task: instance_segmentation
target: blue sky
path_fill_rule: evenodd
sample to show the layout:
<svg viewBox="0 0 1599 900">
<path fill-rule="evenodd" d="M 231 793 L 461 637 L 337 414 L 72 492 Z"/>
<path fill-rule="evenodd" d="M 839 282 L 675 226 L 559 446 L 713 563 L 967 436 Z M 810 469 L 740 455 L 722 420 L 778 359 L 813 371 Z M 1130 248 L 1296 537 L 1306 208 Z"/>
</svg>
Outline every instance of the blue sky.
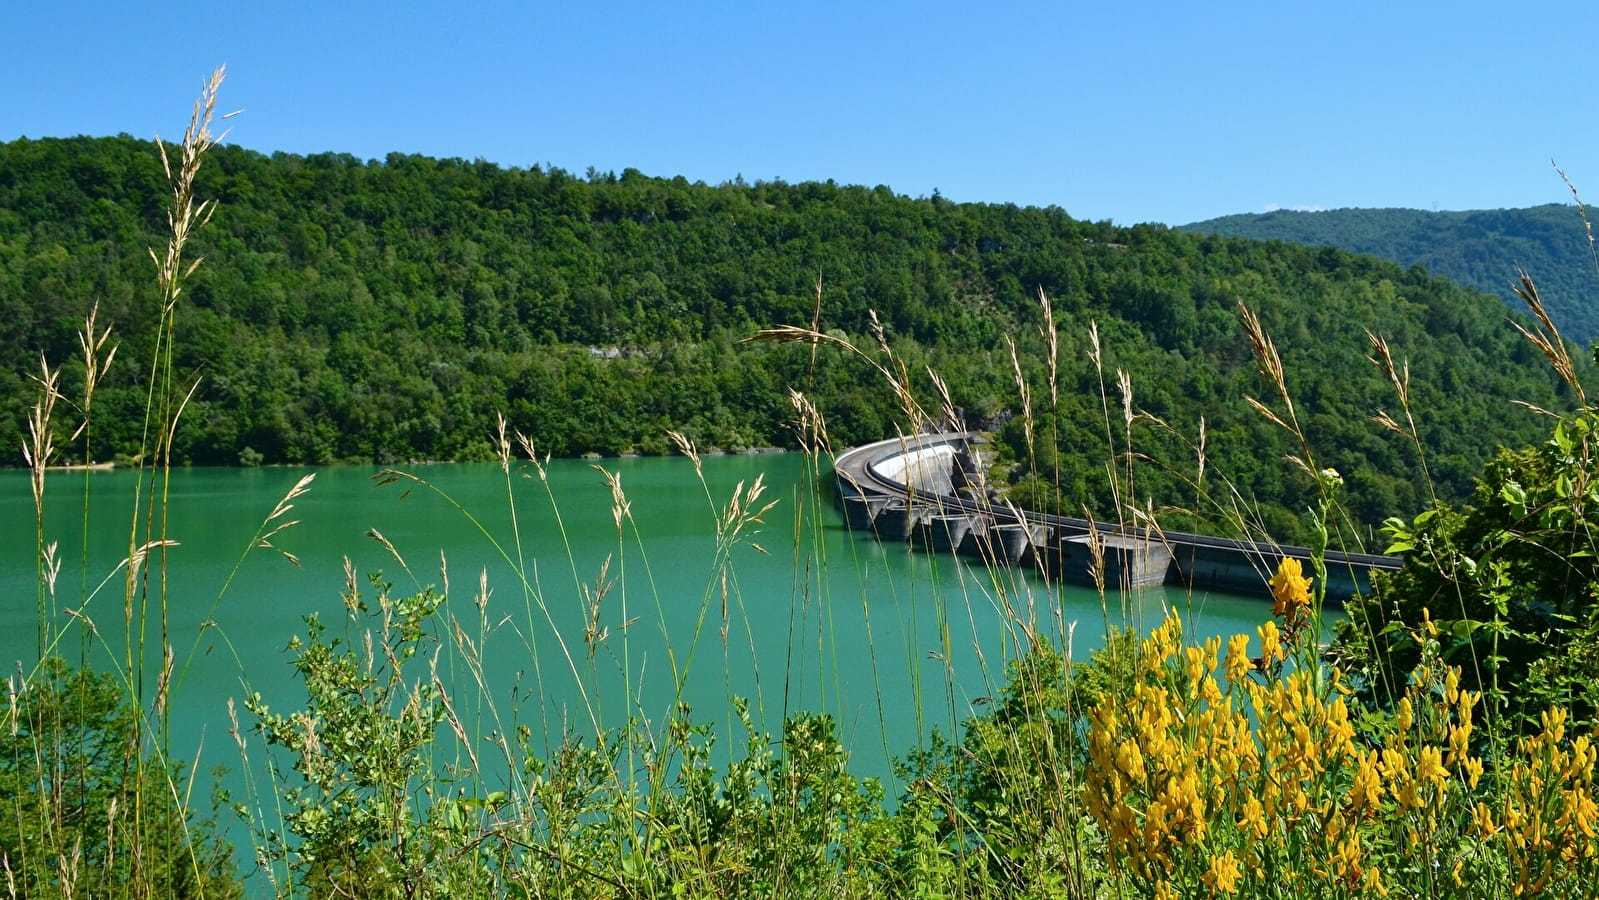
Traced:
<svg viewBox="0 0 1599 900">
<path fill-rule="evenodd" d="M 395 151 L 586 171 L 633 169 L 712 182 L 781 178 L 888 186 L 911 197 L 939 192 L 953 200 L 1060 206 L 1081 219 L 1179 224 L 1224 214 L 1272 209 L 1395 206 L 1453 210 L 1569 201 L 1551 158 L 1599 200 L 1599 123 L 1591 75 L 1599 6 L 1590 1 L 1510 4 L 1473 2 L 1201 3 L 1135 0 L 1053 3 L 513 3 L 299 2 L 193 5 L 60 0 L 12 5 L 0 67 L 0 139 L 87 134 L 179 135 L 199 84 L 216 63 L 229 65 L 220 106 L 243 109 L 228 140 L 257 150 L 307 153 L 331 150 L 377 159 Z"/>
</svg>

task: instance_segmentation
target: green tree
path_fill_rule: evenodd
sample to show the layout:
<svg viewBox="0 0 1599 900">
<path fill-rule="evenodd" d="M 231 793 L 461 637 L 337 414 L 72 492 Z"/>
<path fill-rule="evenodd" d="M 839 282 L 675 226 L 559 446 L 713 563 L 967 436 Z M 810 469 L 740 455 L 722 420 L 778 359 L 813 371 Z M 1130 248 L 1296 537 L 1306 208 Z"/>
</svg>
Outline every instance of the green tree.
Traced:
<svg viewBox="0 0 1599 900">
<path fill-rule="evenodd" d="M 1376 578 L 1371 594 L 1350 603 L 1332 651 L 1370 698 L 1385 705 L 1404 693 L 1410 672 L 1420 662 L 1423 642 L 1436 638 L 1446 664 L 1462 666 L 1461 687 L 1484 691 L 1511 723 L 1535 727 L 1538 713 L 1555 705 L 1571 709 L 1581 721 L 1594 721 L 1599 707 L 1599 686 L 1593 681 L 1591 664 L 1599 655 L 1599 458 L 1599 417 L 1588 409 L 1557 421 L 1547 442 L 1499 456 L 1484 469 L 1470 503 L 1461 509 L 1441 503 L 1408 521 L 1389 519 L 1390 551 L 1404 556 L 1400 572 Z"/>
</svg>

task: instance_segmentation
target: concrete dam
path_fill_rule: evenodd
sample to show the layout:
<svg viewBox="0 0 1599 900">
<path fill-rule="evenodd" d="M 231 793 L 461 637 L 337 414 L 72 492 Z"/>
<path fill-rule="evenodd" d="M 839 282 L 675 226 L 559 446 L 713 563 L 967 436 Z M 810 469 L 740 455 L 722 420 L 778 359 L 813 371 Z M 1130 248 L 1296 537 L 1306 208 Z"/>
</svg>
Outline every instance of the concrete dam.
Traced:
<svg viewBox="0 0 1599 900">
<path fill-rule="evenodd" d="M 1106 590 L 1162 584 L 1269 596 L 1267 581 L 1282 557 L 1297 558 L 1311 572 L 1309 548 L 1122 526 L 1027 511 L 996 503 L 969 487 L 978 484 L 981 465 L 973 448 L 977 436 L 966 432 L 940 432 L 890 439 L 844 451 L 834 461 L 836 486 L 849 529 L 872 532 L 879 540 L 907 542 L 925 549 L 974 557 L 990 564 L 1034 567 L 1050 576 L 1081 583 L 1093 583 L 1096 544 Z M 1394 556 L 1326 551 L 1327 599 L 1340 602 L 1368 589 L 1371 571 L 1397 571 L 1401 561 Z"/>
</svg>

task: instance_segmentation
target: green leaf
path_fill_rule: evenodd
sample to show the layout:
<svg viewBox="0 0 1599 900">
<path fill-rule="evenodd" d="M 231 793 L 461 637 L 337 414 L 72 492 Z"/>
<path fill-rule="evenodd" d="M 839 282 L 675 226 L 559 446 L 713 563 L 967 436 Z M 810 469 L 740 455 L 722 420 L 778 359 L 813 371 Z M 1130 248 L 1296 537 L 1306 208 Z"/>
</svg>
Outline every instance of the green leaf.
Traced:
<svg viewBox="0 0 1599 900">
<path fill-rule="evenodd" d="M 1513 506 L 1524 509 L 1526 504 L 1526 491 L 1517 481 L 1509 481 L 1500 489 L 1500 497 Z"/>
</svg>

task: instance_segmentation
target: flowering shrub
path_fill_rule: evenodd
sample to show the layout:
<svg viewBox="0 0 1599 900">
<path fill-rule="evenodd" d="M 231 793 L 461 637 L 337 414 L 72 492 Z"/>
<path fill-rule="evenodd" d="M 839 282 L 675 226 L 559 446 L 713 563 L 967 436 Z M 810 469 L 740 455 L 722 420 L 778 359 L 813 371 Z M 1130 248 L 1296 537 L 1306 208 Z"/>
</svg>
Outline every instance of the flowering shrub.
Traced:
<svg viewBox="0 0 1599 900">
<path fill-rule="evenodd" d="M 1435 629 L 1428 620 L 1413 637 L 1425 652 L 1392 716 L 1357 732 L 1340 671 L 1319 665 L 1306 620 L 1311 585 L 1296 561 L 1284 560 L 1271 582 L 1277 616 L 1256 631 L 1261 655 L 1251 658 L 1246 634 L 1184 646 L 1182 622 L 1174 613 L 1143 642 L 1137 655 L 1141 675 L 1125 692 L 1103 698 L 1088 712 L 1090 764 L 1083 775 L 1082 802 L 1107 837 L 1107 865 L 1154 898 L 1235 896 L 1281 897 L 1592 896 L 1599 812 L 1592 787 L 1596 748 L 1590 736 L 1569 736 L 1561 710 L 1545 713 L 1542 732 L 1507 749 L 1492 772 L 1477 745 L 1474 716 L 1481 694 L 1460 688 L 1460 672 L 1439 662 Z"/>
</svg>

